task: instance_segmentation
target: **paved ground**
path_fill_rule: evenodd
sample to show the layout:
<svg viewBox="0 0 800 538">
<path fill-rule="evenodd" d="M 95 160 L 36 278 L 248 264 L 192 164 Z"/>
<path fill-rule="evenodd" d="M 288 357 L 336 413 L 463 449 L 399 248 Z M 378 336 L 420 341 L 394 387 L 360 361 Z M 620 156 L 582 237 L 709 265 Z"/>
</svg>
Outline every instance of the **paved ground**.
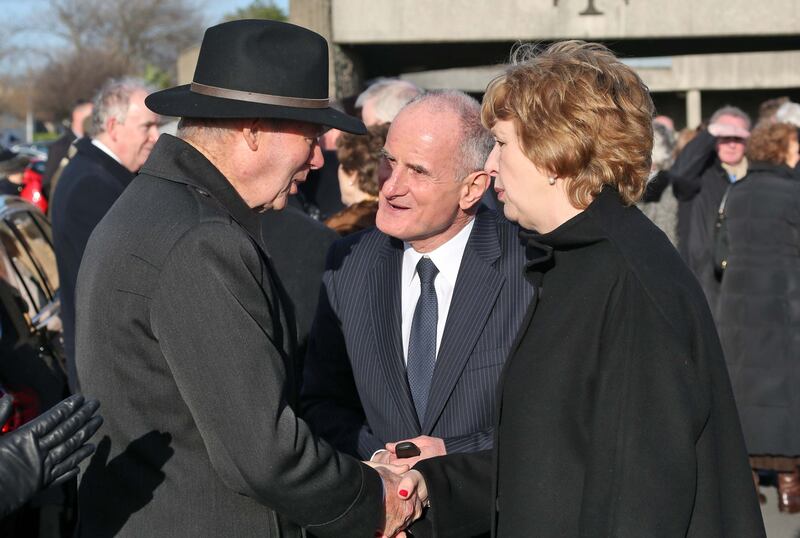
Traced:
<svg viewBox="0 0 800 538">
<path fill-rule="evenodd" d="M 767 503 L 761 507 L 768 538 L 800 538 L 800 513 L 791 514 L 779 513 L 777 506 L 777 489 L 774 487 L 760 487 L 761 492 L 767 496 Z"/>
</svg>

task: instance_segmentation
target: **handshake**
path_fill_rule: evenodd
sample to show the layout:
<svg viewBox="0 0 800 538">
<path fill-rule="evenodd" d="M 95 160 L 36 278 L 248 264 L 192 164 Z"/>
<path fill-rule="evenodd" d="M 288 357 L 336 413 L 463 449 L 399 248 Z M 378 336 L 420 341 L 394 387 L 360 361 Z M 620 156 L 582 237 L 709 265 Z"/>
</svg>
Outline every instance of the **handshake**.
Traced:
<svg viewBox="0 0 800 538">
<path fill-rule="evenodd" d="M 441 439 L 424 436 L 401 443 L 388 443 L 385 450 L 377 452 L 367 464 L 375 469 L 381 477 L 384 487 L 384 506 L 385 516 L 382 530 L 378 530 L 375 536 L 403 538 L 407 536 L 405 529 L 422 516 L 424 508 L 429 506 L 427 486 L 421 473 L 411 468 L 418 460 L 446 454 L 444 443 Z M 416 455 L 409 456 L 401 452 L 410 444 L 415 450 Z"/>
</svg>

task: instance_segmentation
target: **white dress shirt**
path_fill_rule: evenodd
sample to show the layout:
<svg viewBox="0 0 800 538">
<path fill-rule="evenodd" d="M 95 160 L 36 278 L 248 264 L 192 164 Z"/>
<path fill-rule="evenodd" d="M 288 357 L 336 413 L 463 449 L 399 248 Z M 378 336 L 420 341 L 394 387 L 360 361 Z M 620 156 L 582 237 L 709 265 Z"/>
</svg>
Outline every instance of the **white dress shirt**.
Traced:
<svg viewBox="0 0 800 538">
<path fill-rule="evenodd" d="M 95 138 L 91 139 L 91 143 L 119 163 L 122 164 L 120 158 L 107 146 Z"/>
<path fill-rule="evenodd" d="M 463 254 L 474 224 L 473 218 L 459 233 L 445 243 L 429 253 L 422 254 L 417 252 L 408 243 L 404 243 L 404 249 L 401 281 L 402 335 L 404 362 L 407 358 L 411 328 L 415 309 L 420 295 L 420 280 L 416 271 L 417 262 L 424 256 L 429 257 L 439 271 L 435 278 L 434 282 L 437 298 L 438 313 L 436 343 L 436 351 L 438 355 L 443 332 Z"/>
</svg>

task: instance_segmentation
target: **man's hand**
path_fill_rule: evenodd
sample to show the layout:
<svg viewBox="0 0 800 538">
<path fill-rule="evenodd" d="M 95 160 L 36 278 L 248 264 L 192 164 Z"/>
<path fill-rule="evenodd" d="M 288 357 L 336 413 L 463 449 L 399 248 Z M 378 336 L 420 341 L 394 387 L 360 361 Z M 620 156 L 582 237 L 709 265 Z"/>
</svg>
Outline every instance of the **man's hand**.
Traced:
<svg viewBox="0 0 800 538">
<path fill-rule="evenodd" d="M 726 115 L 719 119 L 721 120 L 709 125 L 708 132 L 712 135 L 718 138 L 722 137 L 727 138 L 738 138 L 747 139 L 750 135 L 749 131 L 734 123 L 728 123 Z"/>
<path fill-rule="evenodd" d="M 389 454 L 388 461 L 384 454 L 380 453 L 381 458 L 390 463 L 396 465 L 407 465 L 412 467 L 420 460 L 447 454 L 444 439 L 427 436 L 420 436 L 415 438 L 406 440 L 414 443 L 420 450 L 420 455 L 415 457 L 407 458 L 397 458 L 395 446 L 401 441 L 394 443 L 387 443 L 385 446 Z"/>
<path fill-rule="evenodd" d="M 427 501 L 427 489 L 425 499 L 420 499 L 415 491 L 401 488 L 400 484 L 403 478 L 400 474 L 409 470 L 407 465 L 389 465 L 372 462 L 363 462 L 375 469 L 380 474 L 384 488 L 384 509 L 385 513 L 384 528 L 377 530 L 376 535 L 386 538 L 393 537 L 401 538 L 407 536 L 403 531 L 422 515 L 423 503 Z M 419 481 L 411 478 L 405 481 L 411 486 L 417 489 Z"/>
</svg>

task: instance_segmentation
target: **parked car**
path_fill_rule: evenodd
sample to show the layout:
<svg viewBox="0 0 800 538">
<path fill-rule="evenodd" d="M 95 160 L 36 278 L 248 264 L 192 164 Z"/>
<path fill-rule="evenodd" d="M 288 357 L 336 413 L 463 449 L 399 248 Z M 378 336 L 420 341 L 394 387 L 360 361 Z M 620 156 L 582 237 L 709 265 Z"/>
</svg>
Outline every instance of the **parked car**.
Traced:
<svg viewBox="0 0 800 538">
<path fill-rule="evenodd" d="M 52 245 L 50 223 L 38 208 L 19 197 L 3 195 L 0 199 L 0 387 L 14 397 L 14 409 L 11 419 L 0 427 L 5 432 L 18 427 L 57 403 L 68 394 L 62 338 L 58 296 L 59 282 L 55 256 Z M 44 536 L 45 528 L 63 529 L 62 536 L 69 536 L 74 517 L 74 498 L 72 493 L 63 488 L 56 490 L 51 487 L 21 509 L 0 521 L 0 536 Z"/>
</svg>

